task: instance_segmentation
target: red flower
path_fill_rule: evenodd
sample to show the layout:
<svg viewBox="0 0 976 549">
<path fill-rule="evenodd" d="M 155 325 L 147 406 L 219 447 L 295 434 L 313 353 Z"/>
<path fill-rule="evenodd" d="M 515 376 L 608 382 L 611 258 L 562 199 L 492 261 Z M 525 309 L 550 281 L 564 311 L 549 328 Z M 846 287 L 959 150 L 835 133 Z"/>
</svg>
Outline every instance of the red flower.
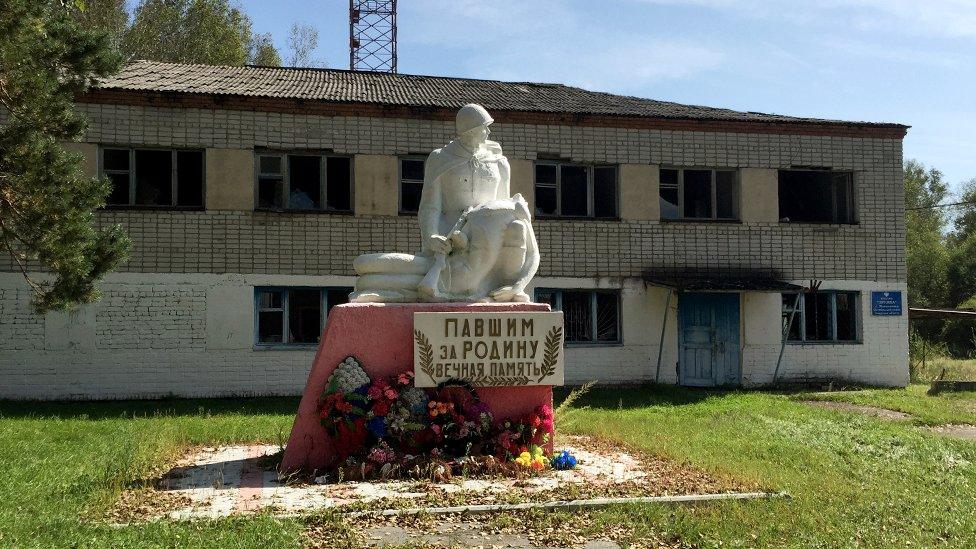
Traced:
<svg viewBox="0 0 976 549">
<path fill-rule="evenodd" d="M 352 411 L 353 405 L 343 400 L 341 400 L 335 403 L 335 409 L 341 412 L 346 413 Z"/>
<path fill-rule="evenodd" d="M 389 401 L 380 400 L 375 403 L 372 409 L 373 413 L 377 416 L 385 416 L 389 413 L 392 403 Z"/>
</svg>

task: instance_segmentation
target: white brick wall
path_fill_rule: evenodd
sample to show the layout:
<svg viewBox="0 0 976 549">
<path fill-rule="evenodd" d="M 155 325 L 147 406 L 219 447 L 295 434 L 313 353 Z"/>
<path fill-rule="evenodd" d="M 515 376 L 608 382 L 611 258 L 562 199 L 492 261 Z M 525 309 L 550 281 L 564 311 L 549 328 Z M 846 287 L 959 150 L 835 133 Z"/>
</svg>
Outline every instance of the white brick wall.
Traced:
<svg viewBox="0 0 976 549">
<path fill-rule="evenodd" d="M 41 317 L 27 313 L 29 295 L 19 274 L 0 273 L 1 340 L 6 346 L 0 354 L 0 398 L 27 399 L 120 398 L 175 396 L 296 395 L 303 389 L 315 350 L 254 350 L 253 287 L 266 285 L 349 286 L 353 278 L 329 276 L 158 274 L 112 274 L 103 285 L 105 299 L 71 314 L 51 314 Z M 608 384 L 654 380 L 667 290 L 643 284 L 639 279 L 546 277 L 534 280 L 536 288 L 621 288 L 622 345 L 569 346 L 566 351 L 566 381 L 572 384 L 595 380 Z M 824 281 L 822 289 L 861 290 L 861 316 L 864 344 L 787 344 L 780 380 L 838 379 L 878 385 L 904 385 L 907 381 L 907 317 L 871 317 L 870 290 L 905 290 L 905 285 L 862 281 Z M 779 354 L 780 294 L 747 293 L 742 300 L 742 379 L 745 387 L 769 383 Z M 676 382 L 678 298 L 671 299 L 659 378 L 663 383 Z"/>
</svg>

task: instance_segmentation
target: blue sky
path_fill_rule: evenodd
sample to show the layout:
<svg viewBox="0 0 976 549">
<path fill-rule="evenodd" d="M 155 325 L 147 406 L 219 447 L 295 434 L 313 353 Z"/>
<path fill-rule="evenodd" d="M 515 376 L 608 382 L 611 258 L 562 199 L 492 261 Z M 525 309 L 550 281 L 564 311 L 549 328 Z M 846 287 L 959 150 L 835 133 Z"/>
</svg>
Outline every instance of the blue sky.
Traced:
<svg viewBox="0 0 976 549">
<path fill-rule="evenodd" d="M 400 0 L 398 27 L 399 71 L 406 73 L 567 83 L 591 89 L 687 103 L 793 115 L 904 123 L 912 126 L 905 141 L 905 155 L 941 169 L 953 185 L 976 176 L 976 0 L 550 0 Z M 319 29 L 318 57 L 334 68 L 348 68 L 348 3 L 344 0 L 239 0 L 254 22 L 255 32 L 270 32 L 287 60 L 287 29 L 298 20 Z"/>
</svg>

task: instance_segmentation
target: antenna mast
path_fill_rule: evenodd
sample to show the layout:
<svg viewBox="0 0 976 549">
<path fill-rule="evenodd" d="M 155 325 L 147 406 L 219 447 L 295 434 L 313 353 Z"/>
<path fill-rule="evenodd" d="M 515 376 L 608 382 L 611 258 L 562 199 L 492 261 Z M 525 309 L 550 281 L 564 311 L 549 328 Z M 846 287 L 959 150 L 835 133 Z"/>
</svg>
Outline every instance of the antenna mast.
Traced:
<svg viewBox="0 0 976 549">
<path fill-rule="evenodd" d="M 350 0 L 350 70 L 397 73 L 396 37 L 396 0 Z"/>
</svg>

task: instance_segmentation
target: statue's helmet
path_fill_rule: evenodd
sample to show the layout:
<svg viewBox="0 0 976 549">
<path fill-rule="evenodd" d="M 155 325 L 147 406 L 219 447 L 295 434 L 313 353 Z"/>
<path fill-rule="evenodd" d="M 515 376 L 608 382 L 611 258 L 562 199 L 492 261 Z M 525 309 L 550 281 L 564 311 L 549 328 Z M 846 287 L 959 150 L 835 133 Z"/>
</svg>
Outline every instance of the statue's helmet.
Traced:
<svg viewBox="0 0 976 549">
<path fill-rule="evenodd" d="M 461 135 L 480 126 L 486 126 L 490 124 L 494 121 L 485 108 L 477 104 L 472 103 L 463 106 L 458 112 L 456 118 L 456 126 L 457 134 Z"/>
</svg>

